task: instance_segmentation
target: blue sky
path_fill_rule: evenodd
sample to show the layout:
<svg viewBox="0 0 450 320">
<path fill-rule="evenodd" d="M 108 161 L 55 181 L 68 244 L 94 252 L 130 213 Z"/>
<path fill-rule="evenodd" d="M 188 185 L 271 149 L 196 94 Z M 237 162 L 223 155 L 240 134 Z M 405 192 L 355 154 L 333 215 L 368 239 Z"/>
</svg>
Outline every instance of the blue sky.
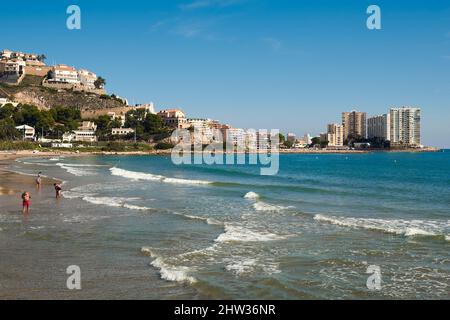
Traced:
<svg viewBox="0 0 450 320">
<path fill-rule="evenodd" d="M 130 102 L 141 103 L 153 101 L 158 108 L 180 107 L 191 117 L 209 117 L 239 127 L 274 128 L 299 134 L 325 131 L 327 123 L 340 121 L 340 112 L 356 108 L 371 115 L 384 113 L 392 106 L 412 105 L 422 107 L 423 142 L 431 146 L 450 147 L 450 1 L 312 0 L 152 0 L 148 1 L 64 0 L 2 2 L 0 48 L 45 53 L 48 58 L 47 63 L 65 63 L 80 68 L 87 68 L 106 78 L 108 91 L 128 98 Z M 366 8 L 373 3 L 379 5 L 382 13 L 382 30 L 371 31 L 366 28 Z M 66 29 L 66 9 L 72 3 L 81 7 L 82 30 Z"/>
</svg>

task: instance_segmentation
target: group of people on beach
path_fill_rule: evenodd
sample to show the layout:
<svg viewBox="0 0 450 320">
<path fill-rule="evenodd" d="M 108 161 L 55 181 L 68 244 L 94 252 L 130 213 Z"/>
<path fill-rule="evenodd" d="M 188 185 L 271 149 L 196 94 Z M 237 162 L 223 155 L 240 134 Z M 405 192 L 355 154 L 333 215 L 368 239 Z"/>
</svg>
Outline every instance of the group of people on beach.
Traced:
<svg viewBox="0 0 450 320">
<path fill-rule="evenodd" d="M 27 214 L 29 213 L 29 209 L 31 202 L 31 197 L 30 192 L 27 191 L 23 192 L 21 197 L 22 199 L 22 204 L 23 208 L 22 210 L 23 214 Z M 37 190 L 40 190 L 42 186 L 42 172 L 39 172 L 36 177 L 35 181 Z M 55 191 L 56 195 L 56 199 L 60 198 L 61 194 L 62 188 L 61 184 L 57 183 L 53 184 Z"/>
</svg>

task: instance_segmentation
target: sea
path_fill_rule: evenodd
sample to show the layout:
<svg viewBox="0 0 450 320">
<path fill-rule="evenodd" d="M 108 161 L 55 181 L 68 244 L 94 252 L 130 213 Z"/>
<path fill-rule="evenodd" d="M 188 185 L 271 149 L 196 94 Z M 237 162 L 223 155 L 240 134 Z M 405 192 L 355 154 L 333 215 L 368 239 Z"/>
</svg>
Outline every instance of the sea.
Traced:
<svg viewBox="0 0 450 320">
<path fill-rule="evenodd" d="M 407 153 L 379 152 L 360 154 L 280 154 L 278 175 L 262 176 L 258 165 L 188 165 L 175 165 L 169 156 L 103 156 L 22 158 L 9 165 L 8 170 L 30 176 L 30 185 L 19 185 L 17 192 L 28 188 L 32 195 L 30 213 L 26 218 L 21 213 L 20 196 L 0 195 L 0 298 L 9 299 L 369 299 L 450 299 L 450 150 L 428 153 Z M 55 200 L 52 180 L 46 181 L 41 190 L 36 190 L 32 179 L 40 170 L 45 177 L 63 181 L 63 197 Z M 69 266 L 77 266 L 81 272 L 81 290 L 68 289 Z"/>
</svg>

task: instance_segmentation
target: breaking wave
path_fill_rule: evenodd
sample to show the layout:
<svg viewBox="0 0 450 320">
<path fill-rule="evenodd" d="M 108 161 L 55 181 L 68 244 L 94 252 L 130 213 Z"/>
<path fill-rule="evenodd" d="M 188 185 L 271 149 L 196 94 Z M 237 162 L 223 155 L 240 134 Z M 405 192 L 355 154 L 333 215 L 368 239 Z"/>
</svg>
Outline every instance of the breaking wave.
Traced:
<svg viewBox="0 0 450 320">
<path fill-rule="evenodd" d="M 114 167 L 110 168 L 111 174 L 115 176 L 119 176 L 130 179 L 137 180 L 157 181 L 160 182 L 177 184 L 196 185 L 202 185 L 211 184 L 212 182 L 201 180 L 191 180 L 187 179 L 171 178 L 160 175 L 156 175 L 148 173 L 130 171 Z"/>
<path fill-rule="evenodd" d="M 88 168 L 93 167 L 98 167 L 98 165 L 90 165 L 72 164 L 56 163 L 56 166 L 58 166 L 63 169 L 70 174 L 80 177 L 85 176 L 90 176 L 98 174 L 93 170 L 88 169 Z"/>
<path fill-rule="evenodd" d="M 109 197 L 97 197 L 92 195 L 88 195 L 74 191 L 64 191 L 62 194 L 65 198 L 70 199 L 74 199 L 79 198 L 87 202 L 98 205 L 102 205 L 112 207 L 119 207 L 128 209 L 133 210 L 146 211 L 153 209 L 148 207 L 143 206 L 139 206 L 127 203 L 127 201 L 132 201 L 138 198 L 131 198 Z"/>
<path fill-rule="evenodd" d="M 422 236 L 443 237 L 447 242 L 450 238 L 450 220 L 418 220 L 384 219 L 364 218 L 342 217 L 329 216 L 318 214 L 314 216 L 315 221 L 320 221 L 346 227 L 365 229 L 378 231 L 402 235 L 409 237 Z"/>
<path fill-rule="evenodd" d="M 181 282 L 186 282 L 191 284 L 197 282 L 195 278 L 189 275 L 190 268 L 183 266 L 178 266 L 172 265 L 160 256 L 156 255 L 151 249 L 151 248 L 145 247 L 141 248 L 141 252 L 148 255 L 154 259 L 150 264 L 151 265 L 159 270 L 160 275 L 162 279 L 170 281 Z"/>
<path fill-rule="evenodd" d="M 215 240 L 217 242 L 256 242 L 273 241 L 285 239 L 288 237 L 266 232 L 258 232 L 250 230 L 241 226 L 233 225 L 226 223 L 225 226 L 225 232 L 219 235 Z"/>
<path fill-rule="evenodd" d="M 234 258 L 229 260 L 225 267 L 225 270 L 232 272 L 238 276 L 242 276 L 248 274 L 258 272 L 258 273 L 262 272 L 266 274 L 274 274 L 281 273 L 278 263 L 266 261 L 262 262 L 255 258 L 238 257 L 240 258 Z"/>
<path fill-rule="evenodd" d="M 251 191 L 247 193 L 244 196 L 245 199 L 253 199 L 251 200 L 258 199 L 260 197 L 259 194 L 258 194 L 254 192 Z"/>
<path fill-rule="evenodd" d="M 292 207 L 288 207 L 270 204 L 263 202 L 260 201 L 253 204 L 253 208 L 257 211 L 274 212 L 279 212 L 290 208 Z"/>
</svg>

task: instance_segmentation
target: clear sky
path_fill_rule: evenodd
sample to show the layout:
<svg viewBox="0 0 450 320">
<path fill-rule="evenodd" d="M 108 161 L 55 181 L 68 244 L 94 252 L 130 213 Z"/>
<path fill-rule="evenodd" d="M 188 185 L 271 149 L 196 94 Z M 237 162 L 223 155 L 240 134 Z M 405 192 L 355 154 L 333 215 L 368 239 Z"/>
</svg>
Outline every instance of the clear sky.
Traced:
<svg viewBox="0 0 450 320">
<path fill-rule="evenodd" d="M 66 0 L 2 1 L 0 12 L 0 48 L 45 53 L 48 58 L 47 63 L 62 63 L 89 69 L 106 78 L 108 91 L 128 98 L 131 103 L 155 102 L 157 108 L 180 107 L 191 117 L 209 117 L 238 127 L 279 129 L 285 132 L 316 134 L 326 130 L 326 123 L 340 122 L 341 112 L 355 109 L 366 111 L 369 115 L 385 113 L 392 106 L 418 106 L 422 108 L 423 143 L 440 147 L 450 147 L 450 1 L 380 0 L 152 0 L 146 1 Z M 366 26 L 366 8 L 372 4 L 380 5 L 382 15 L 382 30 L 368 30 Z M 81 9 L 81 30 L 67 30 L 66 25 L 66 10 L 69 4 L 77 4 Z"/>
</svg>

